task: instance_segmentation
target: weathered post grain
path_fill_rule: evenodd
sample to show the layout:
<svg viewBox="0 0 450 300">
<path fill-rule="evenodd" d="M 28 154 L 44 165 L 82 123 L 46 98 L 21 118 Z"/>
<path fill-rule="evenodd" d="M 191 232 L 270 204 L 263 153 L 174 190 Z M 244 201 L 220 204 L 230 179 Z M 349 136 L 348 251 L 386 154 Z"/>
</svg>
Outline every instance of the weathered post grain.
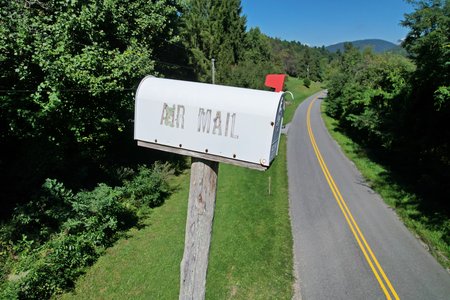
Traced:
<svg viewBox="0 0 450 300">
<path fill-rule="evenodd" d="M 180 288 L 179 299 L 184 300 L 191 299 L 200 300 L 205 298 L 205 291 L 209 252 L 212 229 L 216 196 L 219 163 L 198 158 L 192 158 L 190 185 L 190 192 L 189 196 L 185 238 L 185 245 L 183 257 L 180 268 Z"/>
</svg>

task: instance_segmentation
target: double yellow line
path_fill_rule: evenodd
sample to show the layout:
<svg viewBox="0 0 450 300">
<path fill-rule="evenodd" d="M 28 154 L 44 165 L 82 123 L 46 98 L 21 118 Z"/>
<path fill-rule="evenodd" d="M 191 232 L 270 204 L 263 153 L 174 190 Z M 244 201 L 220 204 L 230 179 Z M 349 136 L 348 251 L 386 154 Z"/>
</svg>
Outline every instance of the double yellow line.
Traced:
<svg viewBox="0 0 450 300">
<path fill-rule="evenodd" d="M 333 195 L 341 210 L 363 254 L 387 299 L 392 299 L 391 295 L 398 300 L 399 297 L 378 261 L 353 217 L 330 173 L 325 163 L 314 137 L 311 127 L 310 115 L 311 109 L 318 97 L 318 96 L 312 100 L 307 111 L 307 130 L 315 153 L 325 177 L 329 185 Z"/>
</svg>

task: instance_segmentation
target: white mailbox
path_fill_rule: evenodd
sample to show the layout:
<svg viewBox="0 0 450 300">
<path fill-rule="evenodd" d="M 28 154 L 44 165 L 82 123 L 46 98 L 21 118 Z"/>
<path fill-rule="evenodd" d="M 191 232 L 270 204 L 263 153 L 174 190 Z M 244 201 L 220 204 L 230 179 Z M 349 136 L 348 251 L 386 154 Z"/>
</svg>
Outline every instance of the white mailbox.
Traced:
<svg viewBox="0 0 450 300">
<path fill-rule="evenodd" d="M 149 76 L 142 80 L 137 90 L 135 100 L 135 125 L 134 138 L 138 141 L 138 145 L 155 149 L 222 162 L 263 170 L 267 169 L 277 154 L 284 110 L 283 92 L 273 92 L 208 84 L 157 78 Z"/>
</svg>

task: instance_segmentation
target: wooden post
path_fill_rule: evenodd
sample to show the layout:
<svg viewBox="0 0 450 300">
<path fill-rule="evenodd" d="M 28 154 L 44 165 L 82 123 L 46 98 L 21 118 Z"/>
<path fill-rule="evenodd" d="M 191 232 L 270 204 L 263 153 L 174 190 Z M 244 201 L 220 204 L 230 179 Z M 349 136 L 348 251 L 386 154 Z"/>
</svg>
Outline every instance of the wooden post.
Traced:
<svg viewBox="0 0 450 300">
<path fill-rule="evenodd" d="M 199 300 L 205 299 L 205 291 L 209 252 L 213 221 L 216 196 L 219 163 L 198 158 L 192 158 L 191 169 L 190 188 L 186 226 L 184 253 L 180 268 L 180 286 L 179 299 L 182 300 L 192 299 Z"/>
</svg>

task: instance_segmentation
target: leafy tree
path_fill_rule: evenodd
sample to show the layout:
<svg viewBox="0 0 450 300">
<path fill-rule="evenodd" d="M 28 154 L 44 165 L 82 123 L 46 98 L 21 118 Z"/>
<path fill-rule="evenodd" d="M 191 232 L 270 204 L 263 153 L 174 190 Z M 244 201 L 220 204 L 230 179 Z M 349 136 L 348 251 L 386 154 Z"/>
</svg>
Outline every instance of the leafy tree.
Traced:
<svg viewBox="0 0 450 300">
<path fill-rule="evenodd" d="M 265 89 L 264 83 L 266 75 L 270 73 L 282 73 L 283 71 L 281 67 L 277 66 L 274 62 L 275 58 L 271 51 L 268 39 L 264 34 L 262 34 L 259 28 L 251 28 L 246 34 L 243 42 L 244 50 L 241 58 L 239 62 L 231 67 L 231 70 L 227 78 L 223 80 L 223 83 L 235 86 L 239 86 L 249 88 Z"/>
<path fill-rule="evenodd" d="M 436 182 L 448 182 L 450 178 L 450 131 L 448 126 L 450 117 L 450 5 L 448 1 L 430 0 L 426 1 L 408 1 L 416 7 L 416 11 L 406 15 L 402 24 L 411 28 L 403 44 L 418 67 L 414 74 L 413 83 L 414 88 L 411 92 L 411 96 L 404 109 L 405 123 L 409 130 L 405 132 L 416 155 L 420 157 L 426 177 L 430 176 L 440 180 Z M 426 183 L 431 189 L 438 190 L 434 184 Z"/>
<path fill-rule="evenodd" d="M 0 64 L 2 71 L 0 75 L 0 138 L 2 146 L 2 154 L 0 164 L 0 179 L 4 184 L 0 194 L 11 201 L 21 195 L 24 185 L 29 187 L 40 186 L 44 177 L 60 177 L 74 167 L 68 179 L 86 176 L 92 166 L 106 165 L 105 159 L 111 159 L 112 144 L 121 145 L 132 136 L 133 92 L 141 77 L 155 72 L 155 66 L 167 46 L 177 41 L 178 8 L 176 0 L 130 1 L 107 0 L 83 1 L 11 1 L 1 0 L 0 45 Z"/>
<path fill-rule="evenodd" d="M 415 85 L 417 89 L 416 96 L 418 103 L 412 105 L 419 105 L 429 110 L 433 120 L 437 121 L 436 117 L 447 123 L 450 111 L 450 33 L 450 3 L 447 1 L 429 0 L 431 1 L 408 1 L 416 6 L 417 10 L 410 14 L 405 15 L 405 19 L 401 24 L 410 28 L 410 30 L 403 44 L 408 51 L 411 57 L 417 63 L 417 70 L 415 74 Z"/>
<path fill-rule="evenodd" d="M 390 149 L 398 131 L 398 116 L 401 112 L 406 93 L 409 88 L 408 81 L 415 66 L 407 59 L 402 56 L 388 53 L 379 55 L 373 54 L 370 48 L 362 52 L 347 43 L 344 53 L 340 58 L 338 65 L 330 76 L 328 105 L 327 109 L 330 114 L 339 120 L 342 126 L 359 138 L 361 142 L 378 145 Z"/>
<path fill-rule="evenodd" d="M 325 48 L 312 48 L 295 41 L 284 41 L 274 38 L 270 38 L 270 42 L 273 54 L 276 60 L 280 61 L 285 72 L 289 75 L 295 77 L 310 78 L 311 80 L 318 81 L 322 80 L 324 67 L 320 62 L 330 54 Z"/>
<path fill-rule="evenodd" d="M 259 61 L 268 61 L 273 59 L 273 57 L 270 46 L 268 37 L 264 35 L 258 27 L 252 28 L 246 33 L 244 46 L 245 50 L 243 55 L 243 59 L 251 60 L 256 63 Z"/>
<path fill-rule="evenodd" d="M 329 79 L 328 87 L 329 85 L 328 94 L 328 102 L 327 112 L 333 117 L 343 122 L 345 119 L 344 114 L 346 111 L 346 104 L 351 98 L 355 88 L 358 88 L 353 84 L 353 77 L 356 72 L 357 74 L 357 66 L 362 64 L 362 54 L 350 43 L 344 45 L 344 54 L 338 53 L 337 58 L 332 63 L 332 67 L 329 68 L 328 81 Z"/>
<path fill-rule="evenodd" d="M 69 2 L 63 1 L 30 2 L 24 1 L 4 1 L 2 11 L 5 17 L 2 28 L 6 34 L 1 34 L 2 42 L 1 54 L 2 62 L 2 89 L 12 93 L 2 97 L 2 102 L 10 116 L 19 108 L 19 113 L 8 119 L 7 134 L 19 133 L 23 136 L 34 136 L 47 129 L 46 124 L 62 113 L 66 125 L 71 119 L 90 124 L 78 124 L 68 129 L 80 143 L 87 142 L 91 140 L 101 138 L 98 134 L 89 131 L 89 127 L 105 128 L 109 126 L 124 127 L 118 115 L 122 107 L 130 106 L 132 102 L 127 96 L 128 104 L 121 98 L 130 92 L 115 95 L 133 87 L 141 76 L 153 72 L 154 64 L 152 57 L 155 47 L 171 37 L 170 19 L 175 20 L 177 11 L 172 1 L 156 1 L 155 5 L 147 5 L 145 1 L 109 1 L 92 1 L 88 4 L 76 1 Z M 114 102 L 110 97 L 120 98 Z"/>
<path fill-rule="evenodd" d="M 439 195 L 449 193 L 449 187 L 447 183 L 450 179 L 450 132 L 448 124 L 450 117 L 450 46 L 450 4 L 446 1 L 431 0 L 427 1 L 408 1 L 416 7 L 414 12 L 406 15 L 402 24 L 411 28 L 403 44 L 409 54 L 410 60 L 394 54 L 375 55 L 369 50 L 360 52 L 347 45 L 343 54 L 337 54 L 337 58 L 331 65 L 327 73 L 330 79 L 329 84 L 328 113 L 339 120 L 340 125 L 357 140 L 366 145 L 388 155 L 390 164 L 401 172 L 403 177 L 408 179 L 411 185 L 417 187 L 417 192 L 425 196 L 428 202 L 423 204 L 429 209 L 441 212 L 446 205 Z"/>
<path fill-rule="evenodd" d="M 450 34 L 450 5 L 449 1 L 433 0 L 427 1 L 408 1 L 417 7 L 416 11 L 410 14 L 405 15 L 402 25 L 411 28 L 402 45 L 408 50 L 411 58 L 417 63 L 417 69 L 416 73 L 420 80 L 421 86 L 430 88 L 434 93 L 440 87 L 448 86 L 450 82 Z M 444 104 L 438 101 L 434 105 L 438 110 Z"/>
</svg>

